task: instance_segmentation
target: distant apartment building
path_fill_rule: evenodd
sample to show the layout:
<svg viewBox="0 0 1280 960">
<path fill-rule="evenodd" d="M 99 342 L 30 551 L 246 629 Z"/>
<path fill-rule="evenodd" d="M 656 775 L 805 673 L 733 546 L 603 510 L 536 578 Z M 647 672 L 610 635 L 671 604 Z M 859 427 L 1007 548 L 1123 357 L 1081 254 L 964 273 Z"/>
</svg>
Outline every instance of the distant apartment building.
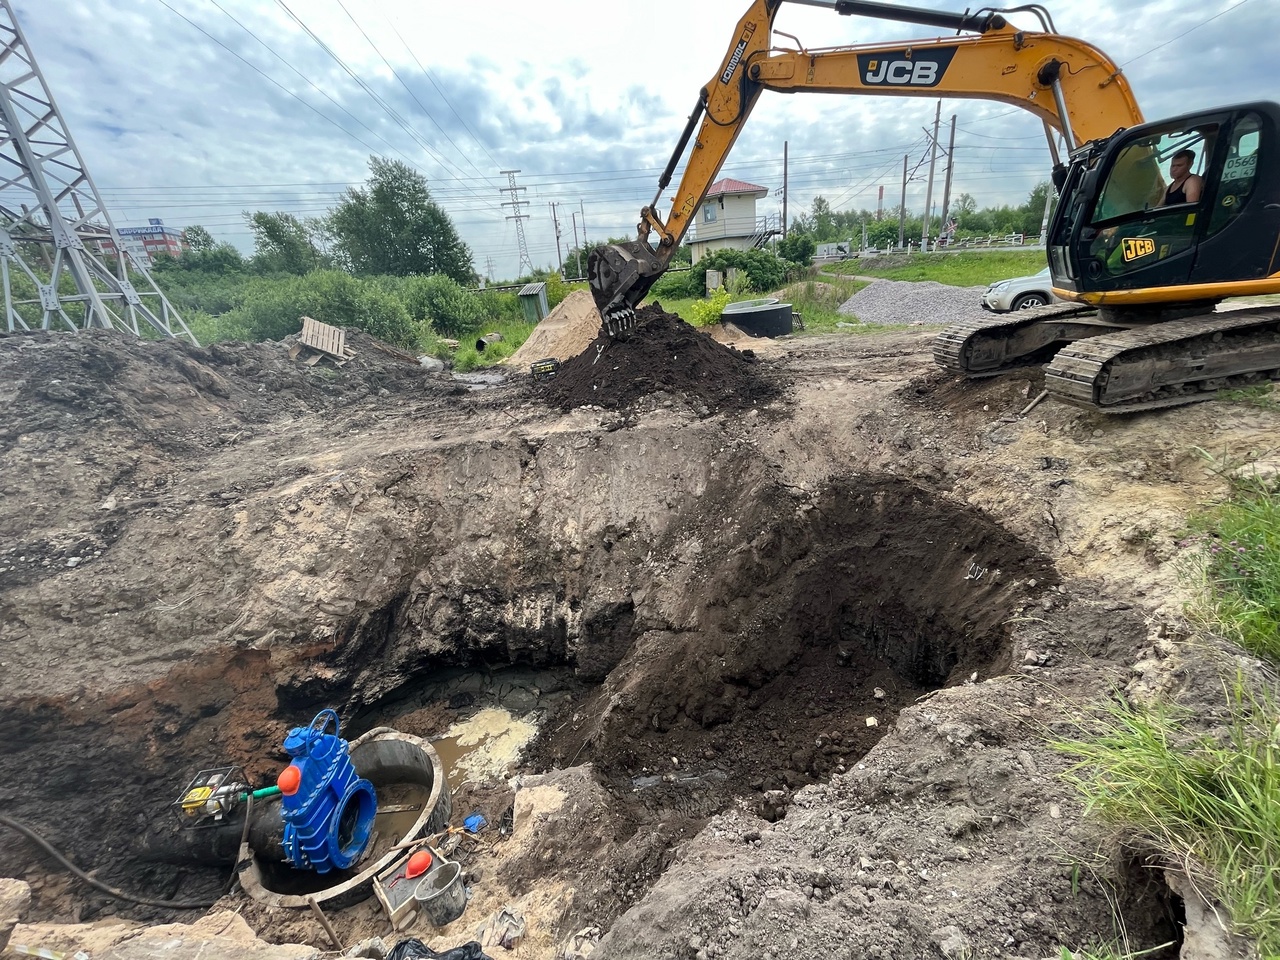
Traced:
<svg viewBox="0 0 1280 960">
<path fill-rule="evenodd" d="M 147 226 L 116 228 L 125 249 L 139 261 L 148 265 L 153 264 L 156 254 L 167 254 L 174 257 L 180 257 L 186 249 L 182 236 L 182 232 L 165 226 L 162 219 L 149 218 Z M 110 255 L 116 253 L 114 244 L 110 241 L 104 241 L 103 252 Z"/>
</svg>

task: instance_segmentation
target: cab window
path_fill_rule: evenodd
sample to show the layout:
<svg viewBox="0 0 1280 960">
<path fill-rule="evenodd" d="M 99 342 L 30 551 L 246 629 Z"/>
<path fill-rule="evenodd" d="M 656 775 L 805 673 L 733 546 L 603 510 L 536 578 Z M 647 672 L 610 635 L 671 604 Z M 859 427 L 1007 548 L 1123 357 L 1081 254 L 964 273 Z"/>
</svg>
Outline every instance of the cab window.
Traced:
<svg viewBox="0 0 1280 960">
<path fill-rule="evenodd" d="M 1196 221 L 1208 188 L 1205 170 L 1212 161 L 1218 125 L 1208 124 L 1191 129 L 1171 128 L 1146 135 L 1127 144 L 1117 154 L 1096 202 L 1090 224 L 1097 230 L 1089 254 L 1104 264 L 1107 273 L 1116 276 L 1152 265 L 1188 250 L 1192 245 Z"/>
<path fill-rule="evenodd" d="M 1187 180 L 1193 177 L 1202 184 L 1207 160 L 1211 160 L 1217 129 L 1215 124 L 1192 130 L 1172 130 L 1148 135 L 1129 144 L 1121 150 L 1110 170 L 1095 207 L 1093 223 L 1099 225 L 1131 215 L 1187 202 L 1181 198 L 1187 191 Z M 1173 189 L 1174 179 L 1183 173 L 1183 180 Z"/>
<path fill-rule="evenodd" d="M 1257 177 L 1259 160 L 1258 155 L 1261 137 L 1261 119 L 1256 113 L 1248 113 L 1238 120 L 1232 131 L 1209 223 L 1208 236 L 1218 232 L 1240 214 L 1252 194 Z"/>
</svg>

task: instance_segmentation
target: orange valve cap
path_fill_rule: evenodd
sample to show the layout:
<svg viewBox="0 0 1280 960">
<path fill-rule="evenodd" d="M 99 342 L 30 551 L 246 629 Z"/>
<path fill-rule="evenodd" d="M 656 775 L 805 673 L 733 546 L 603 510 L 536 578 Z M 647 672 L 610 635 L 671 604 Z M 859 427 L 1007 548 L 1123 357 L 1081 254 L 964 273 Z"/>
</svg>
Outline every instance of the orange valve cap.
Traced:
<svg viewBox="0 0 1280 960">
<path fill-rule="evenodd" d="M 424 850 L 413 854 L 409 859 L 406 868 L 406 877 L 411 879 L 419 876 L 427 872 L 431 867 L 433 860 L 432 854 Z"/>
<path fill-rule="evenodd" d="M 300 768 L 295 764 L 290 764 L 280 774 L 277 780 L 277 785 L 284 796 L 292 796 L 297 793 L 301 785 L 302 773 Z"/>
</svg>

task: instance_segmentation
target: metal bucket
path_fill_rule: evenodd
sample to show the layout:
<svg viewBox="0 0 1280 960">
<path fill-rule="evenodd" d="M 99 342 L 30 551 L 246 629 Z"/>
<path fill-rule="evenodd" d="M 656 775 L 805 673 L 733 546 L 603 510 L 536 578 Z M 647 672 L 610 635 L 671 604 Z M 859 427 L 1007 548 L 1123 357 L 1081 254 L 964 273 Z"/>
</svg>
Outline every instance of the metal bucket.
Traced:
<svg viewBox="0 0 1280 960">
<path fill-rule="evenodd" d="M 428 873 L 420 882 L 414 893 L 415 900 L 434 926 L 442 927 L 457 919 L 463 913 L 467 900 L 465 886 L 461 879 L 461 866 L 456 862 L 446 862 Z"/>
</svg>

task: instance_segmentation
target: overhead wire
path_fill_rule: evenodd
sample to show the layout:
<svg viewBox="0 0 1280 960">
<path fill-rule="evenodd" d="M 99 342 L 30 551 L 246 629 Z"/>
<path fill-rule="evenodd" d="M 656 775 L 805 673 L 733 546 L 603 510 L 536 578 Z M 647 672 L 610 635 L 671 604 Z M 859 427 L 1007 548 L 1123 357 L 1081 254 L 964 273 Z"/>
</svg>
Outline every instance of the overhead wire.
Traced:
<svg viewBox="0 0 1280 960">
<path fill-rule="evenodd" d="M 166 0 L 156 0 L 163 6 L 181 18 L 266 79 L 275 86 L 339 129 L 345 134 L 353 138 L 371 153 L 376 154 L 377 150 L 355 134 L 341 126 L 337 121 L 325 114 L 271 77 L 258 67 L 174 7 Z"/>
<path fill-rule="evenodd" d="M 358 20 L 352 15 L 343 0 L 337 0 L 338 5 L 400 84 L 405 89 L 427 118 L 470 167 L 483 177 L 483 173 L 449 135 L 447 131 L 437 122 L 431 113 L 405 81 L 399 72 L 386 57 Z"/>
<path fill-rule="evenodd" d="M 444 92 L 436 82 L 430 70 L 423 65 L 412 48 L 405 40 L 390 18 L 384 12 L 384 18 L 425 76 L 456 118 L 493 164 L 496 170 L 502 166 L 488 151 L 481 140 L 471 129 L 464 118 L 459 114 Z"/>
<path fill-rule="evenodd" d="M 436 152 L 424 138 L 389 104 L 364 80 L 288 6 L 284 0 L 275 0 L 276 4 L 289 15 L 316 44 L 329 55 L 394 122 L 399 126 L 438 164 L 456 177 L 459 172 L 454 164 Z M 502 216 L 501 208 L 489 201 L 497 215 Z M 484 199 L 477 194 L 473 194 L 479 199 Z"/>
<path fill-rule="evenodd" d="M 396 153 L 407 163 L 416 170 L 415 164 L 409 157 L 335 100 L 315 82 L 305 75 L 248 27 L 222 6 L 219 0 L 209 0 L 214 6 L 303 80 L 341 111 Z"/>
<path fill-rule="evenodd" d="M 1133 63 L 1199 29 L 1210 22 L 1228 14 L 1248 2 L 1250 0 L 1239 0 L 1234 5 L 1220 12 L 1201 21 L 1189 29 L 1150 49 L 1124 62 L 1121 66 L 1123 67 Z"/>
</svg>

